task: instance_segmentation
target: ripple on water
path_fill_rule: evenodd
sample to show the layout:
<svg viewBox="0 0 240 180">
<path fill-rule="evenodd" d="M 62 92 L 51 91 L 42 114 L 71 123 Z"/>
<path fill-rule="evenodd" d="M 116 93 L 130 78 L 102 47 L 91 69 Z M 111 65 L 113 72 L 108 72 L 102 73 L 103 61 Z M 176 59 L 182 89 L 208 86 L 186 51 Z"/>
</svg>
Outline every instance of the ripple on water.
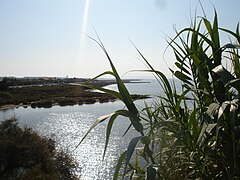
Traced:
<svg viewBox="0 0 240 180">
<path fill-rule="evenodd" d="M 122 141 L 121 137 L 123 132 L 122 128 L 126 128 L 127 128 L 129 124 L 127 121 L 122 120 L 122 122 L 116 124 L 113 128 L 108 148 L 104 160 L 102 158 L 103 153 L 105 144 L 105 135 L 106 123 L 99 124 L 89 135 L 78 148 L 74 150 L 76 146 L 80 141 L 94 121 L 96 120 L 97 116 L 94 114 L 86 112 L 65 112 L 61 113 L 59 112 L 55 113 L 53 112 L 48 114 L 45 119 L 40 121 L 35 125 L 34 129 L 45 136 L 54 138 L 58 144 L 56 145 L 71 153 L 76 160 L 79 164 L 80 169 L 81 179 L 87 180 L 104 179 L 111 179 L 114 165 L 115 165 L 119 155 L 124 149 L 127 146 L 120 144 Z M 119 126 L 122 126 L 120 129 Z"/>
</svg>

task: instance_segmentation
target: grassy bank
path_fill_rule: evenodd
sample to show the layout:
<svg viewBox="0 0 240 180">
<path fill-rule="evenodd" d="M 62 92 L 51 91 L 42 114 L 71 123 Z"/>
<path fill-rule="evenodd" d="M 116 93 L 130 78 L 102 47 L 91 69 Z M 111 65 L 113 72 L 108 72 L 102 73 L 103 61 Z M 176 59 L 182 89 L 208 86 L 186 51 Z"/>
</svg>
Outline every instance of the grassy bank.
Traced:
<svg viewBox="0 0 240 180">
<path fill-rule="evenodd" d="M 2 106 L 10 104 L 19 105 L 31 105 L 32 108 L 39 107 L 50 107 L 57 104 L 63 106 L 65 105 L 84 104 L 84 103 L 89 104 L 97 102 L 105 102 L 112 101 L 115 99 L 113 96 L 101 93 L 88 91 L 85 87 L 75 85 L 63 84 L 63 85 L 27 86 L 19 88 L 8 88 L 8 90 L 4 92 L 0 92 L 0 105 Z"/>
</svg>

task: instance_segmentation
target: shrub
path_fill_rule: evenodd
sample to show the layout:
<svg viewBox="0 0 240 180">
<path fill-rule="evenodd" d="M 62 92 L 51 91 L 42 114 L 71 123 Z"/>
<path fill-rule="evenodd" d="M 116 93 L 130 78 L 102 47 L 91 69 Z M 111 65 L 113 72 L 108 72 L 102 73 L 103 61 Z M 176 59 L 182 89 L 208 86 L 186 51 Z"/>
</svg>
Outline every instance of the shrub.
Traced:
<svg viewBox="0 0 240 180">
<path fill-rule="evenodd" d="M 14 99 L 12 95 L 10 93 L 6 92 L 0 92 L 0 105 L 10 104 L 14 103 Z"/>
<path fill-rule="evenodd" d="M 18 126 L 16 118 L 12 118 L 1 123 L 0 126 L 0 179 L 65 179 L 78 179 L 74 173 L 76 165 L 71 157 L 62 151 L 57 151 L 53 140 L 42 137 L 28 128 L 23 129 Z"/>
</svg>

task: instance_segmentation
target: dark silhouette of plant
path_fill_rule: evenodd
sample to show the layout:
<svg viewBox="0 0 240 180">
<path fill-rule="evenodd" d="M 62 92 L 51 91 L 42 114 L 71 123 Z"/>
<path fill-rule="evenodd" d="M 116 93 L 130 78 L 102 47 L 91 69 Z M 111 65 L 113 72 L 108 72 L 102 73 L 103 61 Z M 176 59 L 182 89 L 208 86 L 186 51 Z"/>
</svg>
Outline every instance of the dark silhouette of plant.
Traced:
<svg viewBox="0 0 240 180">
<path fill-rule="evenodd" d="M 8 84 L 8 79 L 7 78 L 3 78 L 0 82 L 0 91 L 7 91 L 8 89 L 8 85 L 7 82 Z"/>
<path fill-rule="evenodd" d="M 17 124 L 17 120 L 14 118 L 4 121 L 0 125 L 0 179 L 40 179 L 78 179 L 74 173 L 75 167 L 76 169 L 76 164 L 70 156 L 62 151 L 57 151 L 55 147 L 54 141 L 51 139 L 44 138 L 40 136 L 29 128 L 20 128 Z"/>
<path fill-rule="evenodd" d="M 11 93 L 7 92 L 0 92 L 0 105 L 10 104 L 14 103 L 14 99 Z"/>
</svg>

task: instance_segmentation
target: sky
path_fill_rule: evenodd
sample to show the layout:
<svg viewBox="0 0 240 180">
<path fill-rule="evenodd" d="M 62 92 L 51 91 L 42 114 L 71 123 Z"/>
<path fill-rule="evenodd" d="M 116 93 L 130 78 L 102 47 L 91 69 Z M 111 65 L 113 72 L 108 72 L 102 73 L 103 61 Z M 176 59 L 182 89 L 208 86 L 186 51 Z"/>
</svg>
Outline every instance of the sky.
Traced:
<svg viewBox="0 0 240 180">
<path fill-rule="evenodd" d="M 174 56 L 169 48 L 164 55 L 164 52 L 167 46 L 166 38 L 175 36 L 174 27 L 179 30 L 189 26 L 191 18 L 194 17 L 195 9 L 198 16 L 203 16 L 203 14 L 198 0 L 118 0 L 0 0 L 0 76 L 8 76 L 27 77 L 34 76 L 71 77 L 93 77 L 103 72 L 110 70 L 109 62 L 98 44 L 89 37 L 96 39 L 98 35 L 103 43 L 121 76 L 126 77 L 144 77 L 148 75 L 133 70 L 139 70 L 146 69 L 145 64 L 133 46 L 131 40 L 153 66 L 167 75 L 171 76 L 169 69 L 174 66 Z M 219 26 L 235 31 L 236 26 L 240 19 L 240 0 L 202 0 L 201 2 L 208 18 L 212 21 L 215 7 L 218 13 L 219 22 Z"/>
</svg>

